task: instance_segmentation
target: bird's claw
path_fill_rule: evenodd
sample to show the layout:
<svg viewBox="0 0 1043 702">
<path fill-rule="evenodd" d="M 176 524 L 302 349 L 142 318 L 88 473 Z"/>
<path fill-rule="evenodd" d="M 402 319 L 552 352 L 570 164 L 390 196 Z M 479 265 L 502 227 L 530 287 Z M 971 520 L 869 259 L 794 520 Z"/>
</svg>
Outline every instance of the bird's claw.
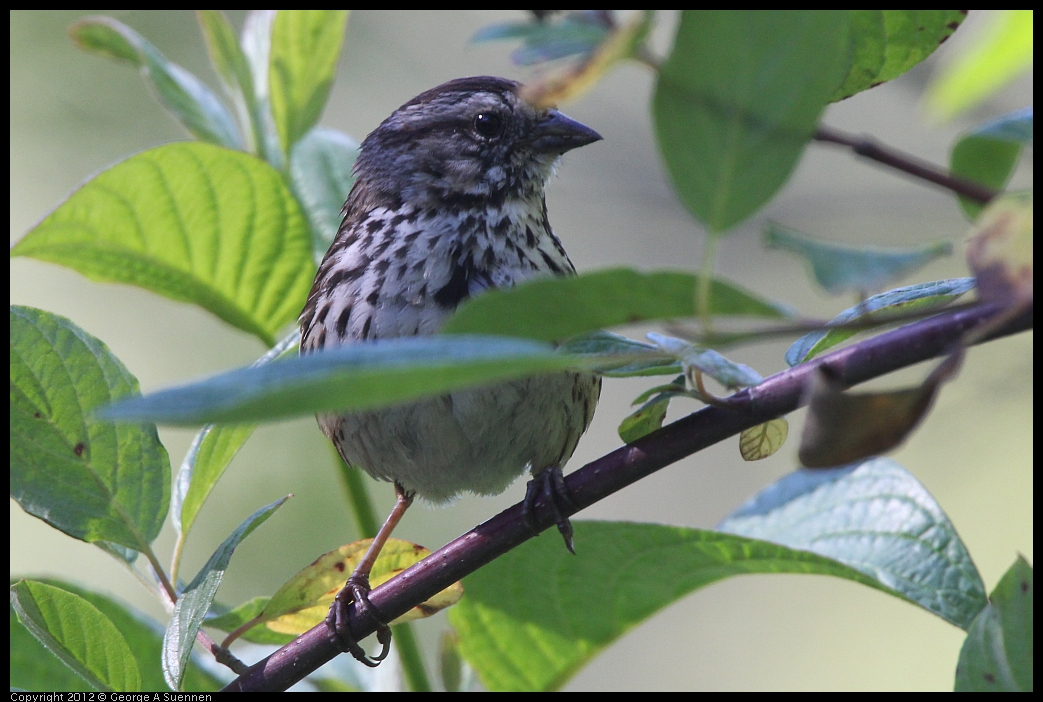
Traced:
<svg viewBox="0 0 1043 702">
<path fill-rule="evenodd" d="M 562 536 L 569 551 L 575 555 L 573 540 L 573 528 L 565 512 L 572 513 L 577 511 L 563 477 L 560 467 L 552 466 L 534 475 L 527 485 L 522 514 L 525 523 L 534 534 L 539 534 L 540 530 L 536 519 L 535 510 L 536 501 L 542 496 L 553 511 L 557 527 Z"/>
<path fill-rule="evenodd" d="M 387 624 L 378 616 L 376 608 L 370 601 L 368 595 L 371 589 L 367 575 L 353 573 L 344 586 L 336 595 L 325 620 L 330 640 L 340 651 L 349 653 L 358 661 L 369 667 L 375 667 L 386 658 L 390 651 L 391 631 Z M 349 616 L 352 604 L 356 604 L 360 616 L 372 618 L 377 624 L 377 640 L 383 646 L 379 655 L 370 657 L 354 638 L 349 627 Z"/>
</svg>

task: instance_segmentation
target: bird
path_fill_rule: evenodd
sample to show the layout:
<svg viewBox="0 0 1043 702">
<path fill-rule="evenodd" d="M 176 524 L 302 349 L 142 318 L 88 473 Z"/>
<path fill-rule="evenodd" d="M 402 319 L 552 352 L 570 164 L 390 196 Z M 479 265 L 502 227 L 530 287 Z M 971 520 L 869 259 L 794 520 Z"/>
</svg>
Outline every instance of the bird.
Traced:
<svg viewBox="0 0 1043 702">
<path fill-rule="evenodd" d="M 319 268 L 300 318 L 300 354 L 373 340 L 435 334 L 460 303 L 487 290 L 506 288 L 540 276 L 574 276 L 575 269 L 549 222 L 544 189 L 564 153 L 603 139 L 596 131 L 554 109 L 532 106 L 519 95 L 520 83 L 491 75 L 455 79 L 421 93 L 398 108 L 362 141 L 353 169 L 354 181 L 342 211 L 343 221 Z M 333 604 L 326 622 L 332 642 L 367 665 L 376 665 L 389 653 L 390 630 L 369 601 L 369 573 L 384 543 L 415 497 L 441 505 L 464 493 L 491 495 L 501 493 L 520 475 L 531 472 L 522 511 L 534 534 L 533 505 L 542 494 L 556 512 L 571 506 L 561 470 L 591 422 L 601 389 L 601 378 L 592 373 L 565 371 L 463 390 L 382 409 L 317 414 L 318 424 L 347 464 L 395 485 L 396 505 Z M 351 636 L 347 623 L 351 605 L 376 620 L 381 653 L 371 658 Z M 571 524 L 559 513 L 556 522 L 569 550 L 573 552 Z"/>
</svg>

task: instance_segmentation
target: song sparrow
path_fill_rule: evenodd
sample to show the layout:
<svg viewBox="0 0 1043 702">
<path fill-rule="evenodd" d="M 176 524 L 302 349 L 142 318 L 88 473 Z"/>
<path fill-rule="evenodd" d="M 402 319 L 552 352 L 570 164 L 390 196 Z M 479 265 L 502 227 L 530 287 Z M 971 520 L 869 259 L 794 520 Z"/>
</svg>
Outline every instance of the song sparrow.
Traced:
<svg viewBox="0 0 1043 702">
<path fill-rule="evenodd" d="M 301 317 L 301 353 L 367 340 L 435 333 L 461 301 L 486 289 L 511 286 L 538 275 L 574 275 L 573 266 L 548 221 L 544 187 L 562 153 L 601 139 L 596 132 L 553 109 L 537 109 L 519 98 L 515 81 L 482 76 L 454 80 L 422 93 L 399 108 L 363 141 L 354 168 L 356 179 L 343 209 L 343 224 L 319 268 Z M 368 600 L 368 576 L 379 550 L 415 495 L 440 504 L 464 492 L 496 495 L 528 468 L 534 476 L 525 495 L 529 520 L 533 501 L 543 492 L 558 509 L 567 498 L 560 472 L 592 418 L 600 392 L 600 379 L 588 373 L 562 372 L 473 389 L 375 411 L 317 415 L 319 425 L 347 463 L 395 485 L 398 502 L 364 558 L 334 602 L 327 621 L 334 642 L 371 666 L 386 655 L 390 634 L 385 625 L 377 631 L 384 652 L 370 661 L 346 629 L 351 602 L 380 620 Z M 557 523 L 571 551 L 571 525 L 561 516 Z"/>
</svg>

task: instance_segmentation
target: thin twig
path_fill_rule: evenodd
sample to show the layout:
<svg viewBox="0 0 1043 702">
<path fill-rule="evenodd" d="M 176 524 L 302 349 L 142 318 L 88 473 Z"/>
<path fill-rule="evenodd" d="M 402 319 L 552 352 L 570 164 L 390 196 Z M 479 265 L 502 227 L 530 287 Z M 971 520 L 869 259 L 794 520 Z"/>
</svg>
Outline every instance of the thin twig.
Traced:
<svg viewBox="0 0 1043 702">
<path fill-rule="evenodd" d="M 881 144 L 871 137 L 851 135 L 829 127 L 819 126 L 814 136 L 816 141 L 846 146 L 859 155 L 889 166 L 920 179 L 933 183 L 981 204 L 987 204 L 1000 193 L 975 182 L 956 176 L 937 166 Z"/>
<path fill-rule="evenodd" d="M 821 331 L 823 332 L 847 330 L 857 332 L 914 321 L 946 312 L 960 311 L 977 306 L 979 302 L 956 303 L 943 307 L 924 308 L 904 311 L 891 310 L 884 308 L 865 313 L 863 317 L 839 323 L 824 320 L 808 319 L 798 320 L 785 324 L 744 331 L 706 333 L 676 322 L 667 325 L 666 330 L 672 335 L 696 343 L 717 349 L 738 343 L 766 341 L 779 337 L 785 337 Z"/>
<path fill-rule="evenodd" d="M 544 498 L 538 499 L 533 513 L 541 531 L 555 525 L 558 513 L 567 517 L 666 466 L 752 427 L 795 410 L 801 403 L 806 379 L 823 364 L 847 387 L 949 352 L 966 332 L 1007 312 L 1001 304 L 982 304 L 966 310 L 946 312 L 821 356 L 768 378 L 761 384 L 735 393 L 726 406 L 708 406 L 596 460 L 567 476 L 565 482 L 575 508 L 559 511 Z M 480 525 L 372 591 L 371 604 L 387 618 L 396 617 L 534 536 L 518 503 Z M 230 691 L 284 690 L 339 654 L 323 622 L 251 668 L 224 689 Z M 1033 328 L 1031 305 L 1000 328 L 993 329 L 989 339 Z M 349 622 L 350 633 L 358 640 L 374 633 L 376 625 L 353 610 Z"/>
</svg>

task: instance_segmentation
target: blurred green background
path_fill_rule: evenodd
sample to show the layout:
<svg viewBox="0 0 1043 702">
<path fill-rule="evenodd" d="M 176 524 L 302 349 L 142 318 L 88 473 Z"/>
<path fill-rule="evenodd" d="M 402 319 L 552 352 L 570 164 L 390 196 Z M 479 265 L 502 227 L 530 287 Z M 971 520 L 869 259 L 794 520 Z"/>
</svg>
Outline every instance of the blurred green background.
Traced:
<svg viewBox="0 0 1043 702">
<path fill-rule="evenodd" d="M 634 630 L 578 674 L 566 690 L 664 689 L 950 689 L 963 632 L 913 606 L 848 581 L 820 577 L 759 575 L 727 580 L 689 596 Z M 75 50 L 64 32 L 78 12 L 11 12 L 11 238 L 12 244 L 84 179 L 133 152 L 186 137 L 149 95 L 134 70 Z M 946 387 L 922 428 L 893 456 L 925 483 L 958 527 L 990 590 L 1019 552 L 1033 561 L 1032 438 L 1032 333 L 972 349 L 958 379 Z M 565 111 L 601 132 L 606 141 L 569 154 L 547 193 L 553 225 L 579 270 L 627 264 L 643 269 L 697 267 L 704 233 L 674 197 L 658 157 L 647 108 L 654 76 L 639 66 L 623 65 Z M 813 287 L 798 260 L 761 249 L 760 228 L 767 217 L 829 239 L 897 245 L 952 239 L 958 255 L 931 265 L 917 281 L 967 274 L 961 255 L 968 227 L 950 195 L 903 179 L 833 148 L 811 145 L 789 185 L 759 214 L 723 240 L 717 267 L 723 276 L 814 315 L 831 316 L 853 301 L 830 298 Z M 266 426 L 255 434 L 218 485 L 189 542 L 184 571 L 188 578 L 237 524 L 258 507 L 291 492 L 297 497 L 238 549 L 218 597 L 227 604 L 270 593 L 318 555 L 355 538 L 325 441 L 311 419 Z M 61 313 L 107 343 L 149 391 L 248 363 L 264 351 L 258 341 L 193 308 L 128 287 L 94 284 L 72 272 L 25 258 L 11 263 L 11 302 Z M 408 98 L 447 79 L 480 73 L 526 78 L 508 59 L 509 45 L 469 45 L 469 36 L 488 23 L 523 16 L 516 12 L 357 11 L 352 13 L 334 90 L 322 122 L 360 139 Z M 790 441 L 779 454 L 759 463 L 743 463 L 735 439 L 683 460 L 577 516 L 710 527 L 755 491 L 793 468 L 803 412 L 791 415 Z M 930 60 L 898 79 L 828 108 L 825 124 L 863 133 L 942 165 L 955 136 L 965 128 L 1032 103 L 1032 75 L 1024 77 L 954 124 L 934 125 L 923 116 L 918 100 L 933 71 L 979 31 L 987 17 L 976 14 Z M 114 560 L 28 516 L 11 501 L 11 575 L 59 576 L 108 592 L 165 621 L 162 610 Z M 464 497 L 448 509 L 413 509 L 395 534 L 435 549 L 523 496 L 521 481 L 497 498 Z M 166 55 L 216 86 L 191 12 L 113 12 L 158 46 Z M 573 469 L 621 445 L 615 428 L 648 380 L 607 381 L 595 421 L 569 465 Z M 783 369 L 784 343 L 758 345 L 731 355 L 767 374 Z M 191 431 L 160 429 L 176 470 L 193 436 Z M 434 651 L 444 614 L 417 625 L 427 651 Z M 674 19 L 663 12 L 654 38 L 663 53 L 669 47 Z M 924 377 L 922 366 L 877 382 L 889 387 Z M 380 511 L 392 504 L 391 486 L 371 484 Z M 168 528 L 156 548 L 167 559 L 173 541 Z M 1030 162 L 1014 176 L 1021 186 L 1031 185 Z M 676 401 L 671 418 L 697 408 Z M 640 339 L 644 328 L 624 331 Z"/>
</svg>

